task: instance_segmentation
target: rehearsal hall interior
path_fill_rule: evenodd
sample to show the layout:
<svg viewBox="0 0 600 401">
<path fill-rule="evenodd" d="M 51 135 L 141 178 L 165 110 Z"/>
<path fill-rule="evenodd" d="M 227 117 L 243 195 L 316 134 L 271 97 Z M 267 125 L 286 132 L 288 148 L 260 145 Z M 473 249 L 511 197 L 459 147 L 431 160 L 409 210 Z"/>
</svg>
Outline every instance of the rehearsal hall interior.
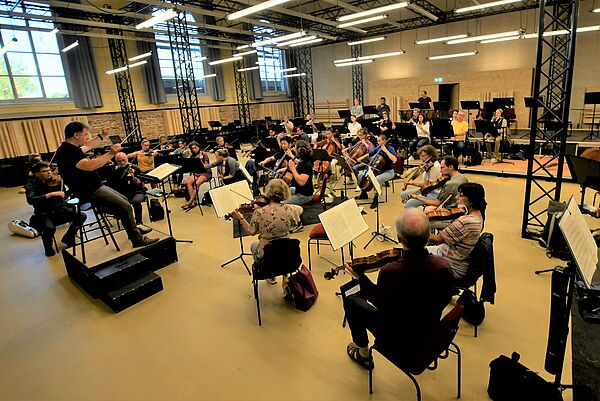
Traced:
<svg viewBox="0 0 600 401">
<path fill-rule="evenodd" d="M 120 401 L 199 400 L 248 401 L 358 400 L 600 401 L 600 85 L 600 0 L 0 0 L 0 221 L 6 228 L 0 235 L 0 401 L 61 400 Z"/>
</svg>

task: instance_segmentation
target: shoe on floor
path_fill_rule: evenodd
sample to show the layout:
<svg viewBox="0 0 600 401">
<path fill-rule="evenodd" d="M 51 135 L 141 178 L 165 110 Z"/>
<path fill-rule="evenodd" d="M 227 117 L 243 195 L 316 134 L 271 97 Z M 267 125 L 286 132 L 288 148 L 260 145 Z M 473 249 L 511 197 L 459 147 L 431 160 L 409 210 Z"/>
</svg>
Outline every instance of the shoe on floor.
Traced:
<svg viewBox="0 0 600 401">
<path fill-rule="evenodd" d="M 273 285 L 277 284 L 277 280 L 274 278 L 267 278 L 266 280 L 269 284 Z"/>
<path fill-rule="evenodd" d="M 370 370 L 374 368 L 373 358 L 365 358 L 360 355 L 359 347 L 353 342 L 347 345 L 347 353 L 350 358 L 351 359 L 366 370 Z"/>
<path fill-rule="evenodd" d="M 134 241 L 132 241 L 132 248 L 136 248 L 149 245 L 159 241 L 159 238 L 149 238 L 145 236 L 144 235 L 141 239 Z"/>
<path fill-rule="evenodd" d="M 356 192 L 361 192 L 361 188 L 358 186 L 353 190 Z"/>
<path fill-rule="evenodd" d="M 48 249 L 50 250 L 45 250 L 45 254 L 47 257 L 51 257 L 55 255 L 57 253 L 53 250 L 55 249 Z"/>
<path fill-rule="evenodd" d="M 151 232 L 153 229 L 149 227 L 141 225 L 138 225 L 137 227 L 141 234 L 144 235 Z"/>
<path fill-rule="evenodd" d="M 368 193 L 363 191 L 359 196 L 358 199 L 360 200 L 364 199 L 368 199 Z"/>
</svg>

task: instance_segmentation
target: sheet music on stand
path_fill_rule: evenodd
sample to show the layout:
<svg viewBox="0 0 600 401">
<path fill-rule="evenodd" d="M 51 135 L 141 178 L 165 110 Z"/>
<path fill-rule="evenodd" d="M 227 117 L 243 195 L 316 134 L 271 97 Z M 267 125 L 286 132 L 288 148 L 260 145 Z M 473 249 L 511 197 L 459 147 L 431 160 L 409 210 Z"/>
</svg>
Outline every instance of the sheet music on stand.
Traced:
<svg viewBox="0 0 600 401">
<path fill-rule="evenodd" d="M 560 219 L 559 226 L 563 234 L 577 266 L 583 278 L 587 289 L 592 286 L 593 277 L 597 269 L 598 261 L 598 248 L 573 196 L 571 196 L 566 209 Z"/>
<path fill-rule="evenodd" d="M 231 212 L 242 204 L 247 203 L 252 201 L 253 195 L 248 182 L 244 180 L 209 190 L 209 191 L 217 217 L 221 218 L 226 214 Z"/>
<path fill-rule="evenodd" d="M 151 176 L 156 178 L 162 182 L 164 180 L 174 173 L 181 169 L 181 166 L 173 164 L 165 163 L 147 173 L 148 176 Z"/>
<path fill-rule="evenodd" d="M 373 170 L 371 167 L 369 167 L 368 172 L 369 177 L 372 183 L 373 183 L 374 189 L 379 196 L 382 196 L 382 188 L 378 180 L 377 180 Z"/>
<path fill-rule="evenodd" d="M 334 250 L 338 250 L 349 243 L 368 230 L 369 228 L 362 215 L 354 198 L 351 198 L 328 210 L 319 214 L 319 218 Z"/>
</svg>

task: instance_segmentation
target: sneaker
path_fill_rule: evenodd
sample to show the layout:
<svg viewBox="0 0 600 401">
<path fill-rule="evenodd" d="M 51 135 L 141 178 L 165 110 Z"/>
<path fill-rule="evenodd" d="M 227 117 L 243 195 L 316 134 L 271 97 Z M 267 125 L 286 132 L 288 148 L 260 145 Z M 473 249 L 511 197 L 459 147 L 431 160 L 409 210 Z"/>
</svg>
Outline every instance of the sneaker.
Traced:
<svg viewBox="0 0 600 401">
<path fill-rule="evenodd" d="M 267 278 L 266 280 L 269 284 L 273 285 L 277 284 L 277 280 L 274 278 Z"/>
<path fill-rule="evenodd" d="M 138 225 L 137 227 L 141 234 L 144 235 L 151 232 L 153 229 L 149 227 L 141 225 Z"/>
<path fill-rule="evenodd" d="M 158 239 L 160 238 L 149 238 L 145 236 L 144 235 L 141 239 L 134 241 L 132 241 L 132 247 L 135 248 L 141 247 L 145 246 L 150 245 L 160 240 Z"/>
<path fill-rule="evenodd" d="M 358 186 L 353 190 L 356 192 L 361 192 L 362 191 L 360 187 Z"/>
<path fill-rule="evenodd" d="M 296 233 L 302 231 L 304 227 L 303 224 L 299 224 L 294 228 L 289 231 L 290 234 Z"/>
</svg>

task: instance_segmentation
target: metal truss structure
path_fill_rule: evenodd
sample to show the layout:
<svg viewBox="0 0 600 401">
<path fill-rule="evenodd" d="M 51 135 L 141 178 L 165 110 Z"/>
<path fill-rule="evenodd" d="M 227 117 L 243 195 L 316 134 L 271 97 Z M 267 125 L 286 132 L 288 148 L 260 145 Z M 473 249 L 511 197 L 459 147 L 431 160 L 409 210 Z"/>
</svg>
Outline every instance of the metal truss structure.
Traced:
<svg viewBox="0 0 600 401">
<path fill-rule="evenodd" d="M 296 90 L 294 96 L 294 112 L 296 117 L 303 117 L 310 113 L 314 113 L 315 108 L 314 103 L 313 77 L 312 68 L 312 56 L 310 47 L 299 47 L 291 50 L 291 55 L 292 65 L 297 66 L 297 73 L 304 73 L 305 75 L 296 77 L 288 78 L 288 84 L 292 83 L 296 85 Z"/>
<path fill-rule="evenodd" d="M 171 43 L 171 50 L 174 68 L 177 95 L 183 130 L 186 135 L 194 134 L 201 129 L 201 121 L 199 104 L 195 78 L 193 68 L 193 63 L 187 24 L 185 12 L 180 11 L 178 17 L 169 21 L 168 25 L 168 33 Z"/>
<path fill-rule="evenodd" d="M 357 64 L 352 66 L 352 84 L 353 100 L 358 99 L 362 102 L 364 101 L 363 80 L 363 70 L 361 64 Z M 362 45 L 355 45 L 351 47 L 351 58 L 357 58 L 362 56 Z"/>
<path fill-rule="evenodd" d="M 560 200 L 566 144 L 574 62 L 575 56 L 576 32 L 579 8 L 579 0 L 568 0 L 557 2 L 549 6 L 545 0 L 540 1 L 536 68 L 535 71 L 533 93 L 535 104 L 532 110 L 532 118 L 529 147 L 527 176 L 521 234 L 525 238 L 538 238 L 545 225 L 546 213 L 549 200 Z M 569 34 L 561 35 L 546 35 L 549 31 L 565 30 Z M 535 158 L 543 149 L 550 152 L 549 157 Z M 558 163 L 556 173 L 550 168 Z"/>
<path fill-rule="evenodd" d="M 242 126 L 248 126 L 251 122 L 250 105 L 249 100 L 247 80 L 247 72 L 238 70 L 245 67 L 244 59 L 239 61 L 234 62 L 234 72 L 236 93 L 238 112 Z"/>
</svg>

